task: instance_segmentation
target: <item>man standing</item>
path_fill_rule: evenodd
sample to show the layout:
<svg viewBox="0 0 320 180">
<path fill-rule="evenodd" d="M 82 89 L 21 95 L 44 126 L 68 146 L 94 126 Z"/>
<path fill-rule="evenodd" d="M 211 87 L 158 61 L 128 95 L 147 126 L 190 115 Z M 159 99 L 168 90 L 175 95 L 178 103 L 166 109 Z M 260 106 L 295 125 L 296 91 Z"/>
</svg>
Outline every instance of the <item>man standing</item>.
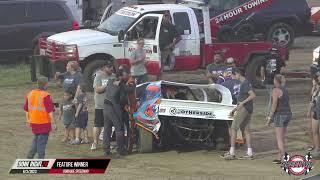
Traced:
<svg viewBox="0 0 320 180">
<path fill-rule="evenodd" d="M 266 87 L 268 95 L 267 107 L 266 112 L 267 117 L 268 117 L 271 109 L 271 105 L 272 93 L 274 85 L 274 79 L 275 75 L 280 74 L 282 69 L 281 68 L 285 66 L 284 62 L 281 59 L 277 52 L 278 50 L 274 48 L 273 47 L 270 51 L 270 53 L 265 59 L 261 67 L 261 75 L 263 83 Z"/>
<path fill-rule="evenodd" d="M 132 152 L 133 144 L 134 142 L 135 144 L 135 123 L 132 117 L 132 115 L 136 110 L 137 109 L 136 104 L 137 104 L 136 99 L 136 89 L 135 80 L 134 78 L 130 76 L 128 69 L 125 65 L 121 71 L 119 68 L 119 73 L 123 73 L 122 74 L 119 79 L 120 81 L 119 85 L 120 87 L 120 104 L 122 116 L 122 120 L 124 124 L 122 128 L 123 131 L 127 130 L 127 137 L 125 141 L 125 148 L 124 148 L 128 153 Z"/>
<path fill-rule="evenodd" d="M 220 53 L 216 53 L 214 56 L 214 58 L 213 63 L 212 63 L 207 66 L 206 75 L 209 84 L 217 83 L 215 82 L 217 81 L 219 76 L 219 72 L 222 71 L 222 70 L 225 66 L 224 62 L 224 58 L 222 52 Z"/>
<path fill-rule="evenodd" d="M 236 79 L 235 70 L 235 68 L 232 68 L 231 71 L 232 71 L 231 74 L 231 79 L 229 79 L 221 84 L 223 86 L 227 88 L 228 88 L 231 93 L 233 101 L 232 105 L 233 104 L 236 105 L 237 103 L 237 99 L 240 88 L 241 82 L 240 80 Z"/>
<path fill-rule="evenodd" d="M 27 94 L 24 109 L 26 113 L 27 125 L 29 125 L 32 129 L 34 136 L 31 148 L 27 156 L 28 159 L 33 159 L 37 152 L 39 159 L 45 159 L 45 151 L 48 140 L 49 134 L 52 128 L 56 129 L 56 125 L 53 116 L 54 108 L 52 100 L 50 94 L 46 91 L 48 87 L 48 79 L 45 77 L 39 77 L 38 82 L 37 80 L 38 85 L 38 89 L 33 90 Z"/>
<path fill-rule="evenodd" d="M 123 128 L 122 113 L 120 105 L 120 79 L 122 79 L 123 74 L 123 70 L 121 70 L 117 72 L 117 78 L 115 79 L 110 79 L 107 84 L 106 89 L 107 93 L 104 99 L 104 107 L 103 111 L 104 119 L 104 130 L 105 130 L 103 138 L 103 143 L 104 153 L 106 157 L 110 157 L 111 155 L 110 141 L 111 141 L 112 126 L 114 126 L 116 136 L 117 146 L 117 154 L 113 157 L 117 158 L 121 157 L 120 156 L 125 154 L 124 151 L 124 135 Z"/>
<path fill-rule="evenodd" d="M 171 16 L 169 11 L 166 11 L 164 14 L 163 20 L 161 25 L 159 37 L 159 43 L 161 54 L 161 70 L 171 70 L 173 69 L 175 64 L 174 55 L 172 51 L 175 49 L 175 45 L 181 40 L 181 36 L 178 33 L 175 27 L 171 22 Z"/>
<path fill-rule="evenodd" d="M 245 70 L 241 68 L 237 68 L 235 72 L 236 79 L 240 80 L 241 84 L 240 85 L 240 89 L 238 97 L 238 103 L 236 108 L 230 112 L 230 116 L 234 117 L 234 119 L 231 126 L 231 144 L 230 151 L 223 155 L 223 158 L 227 160 L 231 160 L 235 159 L 235 146 L 236 142 L 237 130 L 239 129 L 245 133 L 246 141 L 248 150 L 246 155 L 240 158 L 241 159 L 253 159 L 253 153 L 251 145 L 251 138 L 249 125 L 251 120 L 251 118 L 253 111 L 253 100 L 256 96 L 249 81 L 245 78 Z"/>
<path fill-rule="evenodd" d="M 146 54 L 143 48 L 144 48 L 144 39 L 140 38 L 137 41 L 137 49 L 132 53 L 130 61 L 131 67 L 131 74 L 136 80 L 137 84 L 141 84 L 146 82 L 148 81 L 148 77 L 147 72 L 145 65 L 146 61 Z"/>
<path fill-rule="evenodd" d="M 105 63 L 101 65 L 101 70 L 96 73 L 96 77 L 95 77 L 93 85 L 94 91 L 95 111 L 95 115 L 93 133 L 93 141 L 94 141 L 91 147 L 91 150 L 96 150 L 97 148 L 99 136 L 101 130 L 104 126 L 104 118 L 103 113 L 104 105 L 104 101 L 107 91 L 106 93 L 106 88 L 109 80 L 115 78 L 114 74 L 113 73 L 113 63 L 110 61 L 105 61 Z"/>
</svg>

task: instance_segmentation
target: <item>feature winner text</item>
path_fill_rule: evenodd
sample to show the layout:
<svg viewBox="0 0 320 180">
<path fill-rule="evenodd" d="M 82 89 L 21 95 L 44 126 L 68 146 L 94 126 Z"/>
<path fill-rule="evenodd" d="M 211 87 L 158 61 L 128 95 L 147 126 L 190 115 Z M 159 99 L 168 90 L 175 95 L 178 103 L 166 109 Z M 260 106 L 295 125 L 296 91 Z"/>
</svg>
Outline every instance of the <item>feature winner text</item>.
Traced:
<svg viewBox="0 0 320 180">
<path fill-rule="evenodd" d="M 58 168 L 87 168 L 89 167 L 89 163 L 87 162 L 57 162 L 56 165 Z"/>
</svg>

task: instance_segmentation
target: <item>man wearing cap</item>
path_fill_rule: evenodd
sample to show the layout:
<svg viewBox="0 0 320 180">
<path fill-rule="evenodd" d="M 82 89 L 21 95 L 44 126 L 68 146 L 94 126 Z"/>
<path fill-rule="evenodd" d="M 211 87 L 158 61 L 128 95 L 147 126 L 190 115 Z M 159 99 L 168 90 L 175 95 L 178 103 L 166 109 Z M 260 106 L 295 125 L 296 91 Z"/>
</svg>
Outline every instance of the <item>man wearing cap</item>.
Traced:
<svg viewBox="0 0 320 180">
<path fill-rule="evenodd" d="M 30 151 L 28 152 L 27 157 L 29 159 L 33 159 L 36 153 L 38 154 L 38 159 L 45 159 L 45 151 L 48 140 L 49 134 L 52 128 L 56 129 L 55 121 L 53 117 L 54 107 L 50 94 L 47 92 L 48 84 L 48 79 L 45 77 L 39 77 L 37 82 L 38 84 L 38 88 L 33 90 L 26 95 L 25 100 L 24 109 L 26 113 L 27 124 L 31 127 L 34 136 Z"/>
<path fill-rule="evenodd" d="M 113 157 L 117 158 L 121 157 L 120 156 L 125 154 L 124 143 L 124 138 L 123 123 L 120 99 L 120 81 L 123 77 L 123 70 L 118 70 L 116 79 L 112 79 L 108 80 L 105 91 L 107 92 L 105 97 L 104 98 L 104 107 L 103 111 L 104 119 L 104 131 L 103 142 L 104 154 L 106 157 L 110 157 L 111 155 L 110 141 L 111 141 L 112 126 L 114 126 L 116 136 L 117 148 L 117 154 Z"/>
<path fill-rule="evenodd" d="M 171 16 L 169 11 L 166 11 L 164 14 L 163 20 L 161 25 L 159 37 L 159 43 L 161 54 L 161 70 L 165 69 L 164 68 L 168 70 L 172 70 L 174 67 L 174 55 L 172 51 L 175 49 L 175 45 L 181 40 L 181 37 L 175 27 L 171 22 Z M 169 65 L 169 68 L 164 66 Z M 167 63 L 169 58 L 169 64 Z"/>
<path fill-rule="evenodd" d="M 105 61 L 105 63 L 101 65 L 101 68 L 96 74 L 93 85 L 94 91 L 95 112 L 94 126 L 93 131 L 93 141 L 94 141 L 91 147 L 91 150 L 96 150 L 97 148 L 99 136 L 103 127 L 104 127 L 104 118 L 103 114 L 104 104 L 104 100 L 107 92 L 106 89 L 109 80 L 115 78 L 115 76 L 113 73 L 113 63 L 110 61 Z"/>
<path fill-rule="evenodd" d="M 280 74 L 282 70 L 282 67 L 285 67 L 285 63 L 282 60 L 278 53 L 278 51 L 276 48 L 272 48 L 269 53 L 264 60 L 261 67 L 261 74 L 263 86 L 264 84 L 267 90 L 268 96 L 266 114 L 268 118 L 271 108 L 271 104 L 273 85 L 275 75 Z"/>
</svg>

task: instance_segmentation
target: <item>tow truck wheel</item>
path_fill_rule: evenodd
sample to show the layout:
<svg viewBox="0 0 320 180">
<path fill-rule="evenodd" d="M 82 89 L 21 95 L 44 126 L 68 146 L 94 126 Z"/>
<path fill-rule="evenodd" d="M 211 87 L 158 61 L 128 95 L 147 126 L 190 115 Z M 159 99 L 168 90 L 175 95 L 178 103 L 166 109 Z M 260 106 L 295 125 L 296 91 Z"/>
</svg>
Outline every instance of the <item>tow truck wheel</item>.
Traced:
<svg viewBox="0 0 320 180">
<path fill-rule="evenodd" d="M 246 76 L 251 83 L 252 83 L 253 87 L 257 88 L 261 88 L 262 86 L 261 75 L 260 73 L 262 62 L 263 64 L 264 56 L 254 56 L 251 60 L 249 64 L 247 65 L 246 70 Z"/>
<path fill-rule="evenodd" d="M 137 149 L 138 147 L 138 152 L 143 153 L 148 153 L 152 152 L 153 148 L 153 134 L 140 127 L 138 127 L 138 145 Z"/>
<path fill-rule="evenodd" d="M 86 66 L 83 72 L 83 75 L 89 90 L 92 91 L 93 91 L 93 83 L 96 73 L 100 67 L 104 64 L 105 64 L 106 60 L 93 60 L 93 61 L 86 65 Z"/>
<path fill-rule="evenodd" d="M 276 24 L 272 25 L 268 32 L 267 37 L 267 39 L 271 41 L 275 44 L 281 47 L 289 47 L 293 44 L 295 36 L 295 34 L 294 30 L 292 26 L 286 23 L 274 23 Z"/>
</svg>

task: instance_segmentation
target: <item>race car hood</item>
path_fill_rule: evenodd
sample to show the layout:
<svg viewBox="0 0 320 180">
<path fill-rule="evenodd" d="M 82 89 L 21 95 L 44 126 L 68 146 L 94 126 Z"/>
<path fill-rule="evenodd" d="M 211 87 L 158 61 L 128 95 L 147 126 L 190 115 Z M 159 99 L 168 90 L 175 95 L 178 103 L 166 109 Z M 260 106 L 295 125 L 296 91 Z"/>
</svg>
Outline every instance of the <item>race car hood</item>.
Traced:
<svg viewBox="0 0 320 180">
<path fill-rule="evenodd" d="M 117 42 L 118 40 L 117 36 L 113 36 L 107 33 L 89 29 L 82 29 L 84 30 L 70 31 L 61 33 L 53 35 L 48 38 L 48 41 L 53 41 L 65 44 L 75 44 L 79 46 L 83 46 L 99 44 L 104 44 Z"/>
<path fill-rule="evenodd" d="M 218 84 L 206 85 L 200 85 L 180 83 L 165 81 L 160 81 L 156 82 L 146 83 L 137 86 L 137 95 L 140 100 L 140 105 L 137 111 L 132 115 L 138 125 L 153 133 L 156 137 L 161 125 L 158 115 L 192 118 L 209 119 L 216 120 L 216 119 L 223 120 L 231 120 L 229 117 L 229 113 L 234 109 L 234 105 L 232 105 L 232 97 L 230 91 L 226 88 Z M 178 98 L 178 88 L 186 89 L 184 88 L 192 89 L 198 92 L 200 94 L 196 97 L 195 93 L 191 92 L 194 98 L 189 99 L 181 96 Z M 216 91 L 220 92 L 222 98 L 219 103 L 211 101 L 210 98 L 214 95 Z M 173 98 L 167 94 L 172 94 L 172 88 L 176 93 L 176 97 Z M 163 94 L 166 97 L 162 97 Z"/>
</svg>

